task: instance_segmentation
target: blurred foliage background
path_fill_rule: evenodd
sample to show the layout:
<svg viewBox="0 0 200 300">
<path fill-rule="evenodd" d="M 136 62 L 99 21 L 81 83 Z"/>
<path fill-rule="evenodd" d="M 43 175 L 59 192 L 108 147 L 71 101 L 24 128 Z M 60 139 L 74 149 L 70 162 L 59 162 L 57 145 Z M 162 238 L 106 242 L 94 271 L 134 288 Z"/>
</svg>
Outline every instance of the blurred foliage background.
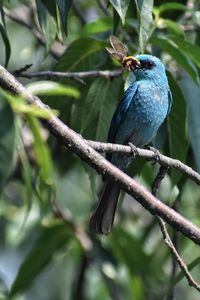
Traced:
<svg viewBox="0 0 200 300">
<path fill-rule="evenodd" d="M 94 236 L 88 232 L 88 222 L 91 211 L 94 207 L 101 184 L 101 178 L 83 162 L 60 144 L 45 128 L 45 119 L 49 115 L 26 104 L 24 99 L 0 91 L 0 191 L 1 195 L 0 208 L 0 299 L 22 300 L 27 299 L 53 300 L 84 299 L 90 300 L 169 299 L 199 299 L 199 293 L 189 286 L 179 269 L 175 266 L 172 258 L 162 239 L 161 233 L 154 218 L 135 201 L 126 195 L 122 195 L 123 201 L 118 209 L 113 232 L 110 236 Z M 177 1 L 129 0 L 106 1 L 76 0 L 39 0 L 33 1 L 1 0 L 0 33 L 0 62 L 13 72 L 31 64 L 26 73 L 45 70 L 68 71 L 111 70 L 118 69 L 119 65 L 109 57 L 105 50 L 110 34 L 115 34 L 128 46 L 130 54 L 143 53 L 151 53 L 161 58 L 166 66 L 174 101 L 172 111 L 167 122 L 161 128 L 154 142 L 155 146 L 166 155 L 179 159 L 200 172 L 200 0 Z M 82 81 L 66 79 L 52 79 L 48 81 L 44 79 L 19 79 L 32 92 L 36 94 L 55 111 L 64 122 L 86 138 L 102 141 L 106 141 L 110 121 L 115 108 L 124 90 L 133 79 L 125 71 L 122 76 L 115 78 L 87 78 Z M 195 184 L 173 171 L 165 178 L 160 189 L 159 198 L 169 205 L 174 207 L 199 226 L 200 190 Z M 178 250 L 196 279 L 200 278 L 199 261 L 199 247 L 170 228 L 169 230 Z M 159 167 L 143 160 L 135 160 L 128 172 L 149 189 Z"/>
</svg>

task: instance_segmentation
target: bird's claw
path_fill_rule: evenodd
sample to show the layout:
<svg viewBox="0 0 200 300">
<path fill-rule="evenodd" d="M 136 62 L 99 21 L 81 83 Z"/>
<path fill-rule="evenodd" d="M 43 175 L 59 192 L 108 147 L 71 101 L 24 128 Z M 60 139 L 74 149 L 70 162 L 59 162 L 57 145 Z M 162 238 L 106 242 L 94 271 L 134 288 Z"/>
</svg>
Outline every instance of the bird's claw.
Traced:
<svg viewBox="0 0 200 300">
<path fill-rule="evenodd" d="M 130 142 L 128 142 L 129 147 L 130 145 L 131 151 L 131 155 L 133 158 L 133 159 L 137 158 L 135 157 L 138 156 L 138 151 L 136 146 Z"/>
<path fill-rule="evenodd" d="M 154 158 L 155 161 L 151 163 L 154 164 L 160 162 L 161 158 L 160 157 L 160 152 L 155 148 L 151 146 L 149 146 L 145 147 L 149 150 L 150 150 L 155 153 L 153 154 L 155 155 Z"/>
</svg>

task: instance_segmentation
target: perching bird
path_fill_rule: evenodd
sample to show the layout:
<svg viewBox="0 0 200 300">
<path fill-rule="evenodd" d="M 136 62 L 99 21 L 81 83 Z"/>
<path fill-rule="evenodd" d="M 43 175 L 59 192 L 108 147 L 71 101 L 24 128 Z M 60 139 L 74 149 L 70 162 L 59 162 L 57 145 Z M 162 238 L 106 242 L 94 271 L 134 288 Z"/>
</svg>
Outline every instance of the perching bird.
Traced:
<svg viewBox="0 0 200 300">
<path fill-rule="evenodd" d="M 108 142 L 112 143 L 123 144 L 131 143 L 135 146 L 142 147 L 148 144 L 153 138 L 170 111 L 172 103 L 172 96 L 169 87 L 164 65 L 157 57 L 149 55 L 138 55 L 135 60 L 136 64 L 132 70 L 135 75 L 136 79 L 125 92 L 114 114 L 112 119 L 108 137 Z M 111 232 L 118 200 L 120 189 L 117 183 L 106 180 L 104 186 L 97 208 L 90 220 L 90 228 L 93 232 L 98 233 L 107 234 Z M 125 171 L 130 161 L 130 157 L 117 154 L 107 154 L 107 159 L 120 169 Z"/>
</svg>

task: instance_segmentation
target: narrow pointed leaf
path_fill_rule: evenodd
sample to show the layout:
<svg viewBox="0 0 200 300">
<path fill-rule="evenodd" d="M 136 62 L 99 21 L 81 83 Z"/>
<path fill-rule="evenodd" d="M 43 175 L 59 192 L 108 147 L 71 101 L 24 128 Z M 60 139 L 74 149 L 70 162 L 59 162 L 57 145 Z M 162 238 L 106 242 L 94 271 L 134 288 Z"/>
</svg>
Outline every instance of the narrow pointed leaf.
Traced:
<svg viewBox="0 0 200 300">
<path fill-rule="evenodd" d="M 198 45 L 190 43 L 190 42 L 183 39 L 184 38 L 179 37 L 175 36 L 177 37 L 172 37 L 173 40 L 182 51 L 186 53 L 185 54 L 191 58 L 196 65 L 200 68 L 200 60 L 199 56 L 200 52 L 200 47 Z"/>
<path fill-rule="evenodd" d="M 59 95 L 63 95 L 76 98 L 76 99 L 80 97 L 80 93 L 79 92 L 76 88 L 68 86 L 52 81 L 38 81 L 40 82 L 35 82 L 28 85 L 27 86 L 28 91 L 33 94 L 36 95 Z"/>
<path fill-rule="evenodd" d="M 56 0 L 56 1 L 60 15 L 61 19 L 64 32 L 67 34 L 67 20 L 70 9 L 72 5 L 73 0 Z"/>
<path fill-rule="evenodd" d="M 188 73 L 196 83 L 199 83 L 199 77 L 196 66 L 193 63 L 182 51 L 182 49 L 177 46 L 172 40 L 161 37 L 152 37 L 151 40 L 152 43 L 165 51 L 170 54 L 173 59 L 175 59 L 178 64 L 184 68 L 187 73 L 188 71 Z"/>
<path fill-rule="evenodd" d="M 155 1 L 151 0 L 144 0 L 142 1 L 136 1 L 137 9 L 138 7 L 140 17 L 139 34 L 139 40 L 140 52 L 143 53 L 144 53 L 145 50 L 149 39 L 151 34 L 151 27 L 153 19 L 152 17 L 153 3 Z"/>
<path fill-rule="evenodd" d="M 125 22 L 125 18 L 126 14 L 130 1 L 131 0 L 109 0 L 112 5 L 120 17 L 122 21 L 123 25 Z"/>
<path fill-rule="evenodd" d="M 4 44 L 5 50 L 5 67 L 7 67 L 10 57 L 11 53 L 11 48 L 8 36 L 6 31 L 4 27 L 0 24 L 0 31 L 2 39 Z"/>
<path fill-rule="evenodd" d="M 174 10 L 187 11 L 188 9 L 189 8 L 185 5 L 180 3 L 172 2 L 167 2 L 169 3 L 164 3 L 161 5 L 160 5 L 158 9 L 159 9 L 160 14 L 169 10 Z"/>
<path fill-rule="evenodd" d="M 46 0 L 40 0 L 44 5 L 48 11 L 52 16 L 55 20 L 57 24 L 57 11 L 56 4 L 55 0 L 50 0 L 52 1 Z"/>
<path fill-rule="evenodd" d="M 184 74 L 180 82 L 182 90 L 184 94 L 187 101 L 188 115 L 188 131 L 191 144 L 193 151 L 197 169 L 199 173 L 200 171 L 200 128 L 199 124 L 200 114 L 200 87 L 191 80 L 187 75 L 188 74 Z"/>
<path fill-rule="evenodd" d="M 15 127 L 15 123 L 13 111 L 11 110 L 10 106 L 3 96 L 4 95 L 0 94 L 0 118 L 1 122 L 0 131 L 0 181 L 0 193 L 6 180 L 9 175 L 12 168 L 13 162 L 13 157 L 15 145 L 15 138 L 16 134 Z"/>
<path fill-rule="evenodd" d="M 47 8 L 44 4 L 42 0 L 36 0 L 37 10 L 38 19 L 40 24 L 40 26 L 45 36 L 46 42 L 46 47 L 47 51 L 48 51 L 55 39 L 57 32 L 57 28 L 56 21 L 52 15 L 49 12 Z"/>
<path fill-rule="evenodd" d="M 189 146 L 186 134 L 186 104 L 184 96 L 180 88 L 174 79 L 172 75 L 168 72 L 168 75 L 169 83 L 173 98 L 173 102 L 171 111 L 168 118 L 169 145 L 170 149 L 170 157 L 178 159 L 185 163 L 186 156 L 188 149 Z M 180 177 L 180 174 L 176 173 L 173 172 L 172 177 L 172 178 L 175 184 Z"/>
</svg>

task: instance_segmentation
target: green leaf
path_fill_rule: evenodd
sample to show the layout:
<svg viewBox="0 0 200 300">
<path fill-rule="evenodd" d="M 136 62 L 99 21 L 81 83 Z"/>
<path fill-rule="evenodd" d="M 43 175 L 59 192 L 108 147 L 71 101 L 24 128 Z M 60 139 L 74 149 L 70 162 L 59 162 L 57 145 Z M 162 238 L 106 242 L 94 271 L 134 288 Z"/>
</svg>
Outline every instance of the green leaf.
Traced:
<svg viewBox="0 0 200 300">
<path fill-rule="evenodd" d="M 109 0 L 109 1 L 112 5 L 120 17 L 122 21 L 123 25 L 125 22 L 125 18 L 127 11 L 127 10 L 129 6 L 130 0 Z"/>
<path fill-rule="evenodd" d="M 171 38 L 183 52 L 192 59 L 194 63 L 196 63 L 199 68 L 200 68 L 200 61 L 199 57 L 200 51 L 200 47 L 187 41 L 180 37 L 176 37 L 172 37 Z"/>
<path fill-rule="evenodd" d="M 41 128 L 39 122 L 36 118 L 27 115 L 27 119 L 30 127 L 34 136 L 34 142 L 33 147 L 35 154 L 35 158 L 40 168 L 40 174 L 43 179 L 46 183 L 47 185 L 52 186 L 53 184 L 53 169 L 51 156 L 48 148 L 41 133 Z"/>
<path fill-rule="evenodd" d="M 172 40 L 161 37 L 152 37 L 151 40 L 151 42 L 159 47 L 171 55 L 171 57 L 177 61 L 177 63 L 181 65 L 192 78 L 195 82 L 199 83 L 199 76 L 197 70 L 195 66 L 182 51 Z"/>
<path fill-rule="evenodd" d="M 51 81 L 38 81 L 40 82 L 35 82 L 27 85 L 27 90 L 31 93 L 35 95 L 47 95 L 51 96 L 58 95 L 63 95 L 76 98 L 77 100 L 80 96 L 80 92 L 77 89 L 73 87 L 67 86 L 66 85 Z"/>
<path fill-rule="evenodd" d="M 81 31 L 81 36 L 87 36 L 92 35 L 103 32 L 107 31 L 112 29 L 113 25 L 113 20 L 111 18 L 105 17 L 107 18 L 101 18 L 94 21 L 86 24 L 83 28 L 82 33 Z"/>
<path fill-rule="evenodd" d="M 57 25 L 55 20 L 49 12 L 42 0 L 36 0 L 37 9 L 37 13 L 40 26 L 45 36 L 46 42 L 46 47 L 47 51 L 48 51 L 55 39 L 57 32 Z"/>
<path fill-rule="evenodd" d="M 168 118 L 168 125 L 169 141 L 170 153 L 170 157 L 178 159 L 182 161 L 183 162 L 185 162 L 186 156 L 188 149 L 188 141 L 186 135 L 186 105 L 184 96 L 180 88 L 177 84 L 172 75 L 168 72 L 168 77 L 169 83 L 173 98 L 172 110 L 171 111 Z M 173 179 L 175 183 L 180 178 L 180 174 L 176 173 L 173 173 Z"/>
<path fill-rule="evenodd" d="M 57 9 L 55 0 L 50 0 L 52 1 L 46 0 L 40 0 L 46 8 L 51 15 L 55 20 L 57 24 Z"/>
<path fill-rule="evenodd" d="M 82 132 L 84 137 L 92 139 L 104 141 L 107 138 L 109 126 L 116 103 L 119 98 L 118 94 L 119 94 L 120 85 L 121 79 L 117 78 L 111 81 L 104 78 L 98 78 L 93 81 L 90 87 L 87 95 L 84 101 L 81 120 L 82 120 Z"/>
<path fill-rule="evenodd" d="M 144 0 L 135 0 L 135 3 L 138 11 L 140 11 L 142 7 Z"/>
<path fill-rule="evenodd" d="M 182 90 L 184 94 L 187 101 L 188 115 L 188 130 L 191 143 L 194 155 L 197 168 L 198 172 L 200 172 L 200 128 L 199 124 L 200 114 L 200 87 L 191 80 L 187 75 L 188 74 L 184 74 L 180 82 Z"/>
<path fill-rule="evenodd" d="M 65 245 L 69 239 L 70 235 L 69 230 L 66 225 L 58 224 L 48 228 L 43 228 L 39 237 L 34 247 L 25 259 L 20 268 L 17 277 L 16 277 L 11 289 L 11 297 L 15 294 L 28 287 L 36 277 L 51 260 L 54 253 Z"/>
<path fill-rule="evenodd" d="M 15 139 L 16 135 L 15 126 L 15 121 L 13 112 L 10 107 L 10 106 L 1 93 L 0 95 L 0 118 L 1 122 L 0 131 L 0 181 L 0 193 L 1 191 L 3 186 L 10 173 L 13 163 L 13 157 L 15 145 Z"/>
<path fill-rule="evenodd" d="M 5 29 L 6 29 L 6 27 L 5 14 L 3 5 L 2 1 L 4 0 L 0 0 L 0 15 L 2 24 Z"/>
<path fill-rule="evenodd" d="M 187 6 L 183 4 L 174 2 L 167 2 L 169 3 L 164 3 L 161 5 L 160 5 L 158 9 L 159 9 L 159 13 L 162 14 L 162 13 L 167 11 L 170 10 L 178 10 L 185 11 L 189 10 Z"/>
<path fill-rule="evenodd" d="M 111 244 L 112 250 L 115 256 L 117 257 L 118 261 L 122 261 L 130 271 L 133 275 L 136 274 L 142 274 L 145 276 L 150 270 L 150 265 L 149 260 L 150 262 L 151 255 L 145 253 L 144 249 L 143 251 L 143 246 L 140 240 L 131 235 L 130 233 L 119 227 L 116 227 L 113 231 L 112 235 L 110 237 L 112 243 Z M 134 249 L 135 254 L 134 256 L 131 250 L 130 252 L 130 249 Z"/>
<path fill-rule="evenodd" d="M 120 17 L 116 10 L 113 8 L 113 34 L 116 35 L 118 30 L 118 28 L 120 24 Z"/>
<path fill-rule="evenodd" d="M 45 110 L 36 106 L 33 102 L 33 104 L 28 104 L 24 98 L 21 97 L 23 96 L 15 96 L 11 94 L 5 93 L 4 94 L 6 98 L 9 102 L 11 106 L 13 111 L 18 114 L 24 114 L 41 118 L 48 118 L 52 117 L 52 111 L 55 115 L 59 113 L 55 110 Z"/>
<path fill-rule="evenodd" d="M 140 17 L 139 36 L 139 42 L 140 52 L 143 53 L 144 53 L 147 44 L 151 34 L 151 27 L 153 19 L 152 16 L 153 4 L 153 0 L 144 0 L 142 1 L 136 1 L 137 7 L 139 11 Z"/>
<path fill-rule="evenodd" d="M 67 19 L 70 9 L 72 5 L 73 0 L 56 0 L 56 1 L 60 15 L 63 28 L 64 31 L 67 35 Z"/>
<path fill-rule="evenodd" d="M 8 36 L 7 37 L 7 33 L 4 27 L 0 24 L 0 31 L 2 39 L 4 43 L 5 49 L 5 67 L 7 67 L 10 57 L 11 53 L 11 48 Z"/>
<path fill-rule="evenodd" d="M 32 202 L 33 193 L 32 182 L 31 168 L 27 154 L 24 147 L 22 134 L 23 136 L 22 126 L 20 118 L 17 118 L 16 122 L 16 126 L 17 130 L 16 129 L 17 139 L 17 150 L 18 154 L 22 167 L 22 176 L 24 183 L 23 187 L 24 189 L 24 199 L 27 206 L 27 212 L 29 212 L 31 208 Z"/>
<path fill-rule="evenodd" d="M 184 32 L 180 24 L 174 21 L 168 19 L 164 19 L 160 18 L 159 21 L 159 28 L 165 28 L 172 34 L 181 36 L 182 39 L 184 36 Z"/>
<path fill-rule="evenodd" d="M 104 50 L 107 45 L 107 43 L 103 41 L 97 40 L 90 38 L 80 38 L 71 43 L 65 52 L 61 57 L 58 62 L 56 69 L 62 71 L 76 71 L 88 70 L 92 68 L 97 68 L 99 64 L 100 66 L 102 63 L 102 58 L 101 54 L 102 50 Z"/>
</svg>

